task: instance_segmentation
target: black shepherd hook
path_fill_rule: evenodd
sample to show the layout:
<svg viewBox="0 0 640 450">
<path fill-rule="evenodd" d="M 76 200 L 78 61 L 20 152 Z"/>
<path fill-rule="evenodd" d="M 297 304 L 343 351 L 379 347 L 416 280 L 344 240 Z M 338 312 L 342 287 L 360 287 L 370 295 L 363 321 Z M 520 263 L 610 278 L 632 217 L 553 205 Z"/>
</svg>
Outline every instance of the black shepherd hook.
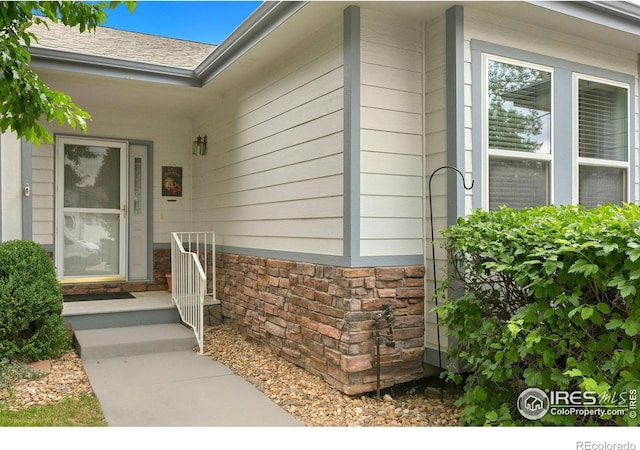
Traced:
<svg viewBox="0 0 640 450">
<path fill-rule="evenodd" d="M 433 213 L 431 189 L 431 182 L 434 175 L 441 170 L 448 169 L 456 171 L 461 177 L 463 182 L 463 186 L 465 190 L 471 190 L 474 185 L 474 180 L 471 180 L 471 185 L 467 187 L 463 173 L 455 167 L 451 166 L 442 166 L 435 170 L 431 175 L 428 182 L 429 198 L 429 207 L 431 231 L 432 258 L 433 272 L 433 278 L 435 302 L 436 308 L 438 305 L 437 284 L 437 280 L 435 256 L 435 243 L 433 219 Z M 441 343 L 440 337 L 439 316 L 438 312 L 436 310 L 437 341 L 438 347 L 438 359 L 440 368 L 442 368 Z"/>
</svg>

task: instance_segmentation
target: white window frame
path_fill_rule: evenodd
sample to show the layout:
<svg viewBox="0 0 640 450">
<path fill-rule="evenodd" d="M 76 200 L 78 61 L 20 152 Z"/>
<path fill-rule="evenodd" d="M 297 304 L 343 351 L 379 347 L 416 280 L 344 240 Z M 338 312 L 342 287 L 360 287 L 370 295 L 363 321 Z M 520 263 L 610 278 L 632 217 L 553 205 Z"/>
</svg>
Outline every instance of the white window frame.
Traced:
<svg viewBox="0 0 640 450">
<path fill-rule="evenodd" d="M 572 78 L 572 158 L 573 162 L 572 167 L 572 177 L 573 181 L 572 192 L 572 201 L 574 205 L 579 205 L 579 172 L 580 166 L 587 165 L 601 167 L 625 169 L 625 176 L 623 181 L 625 186 L 623 202 L 628 202 L 631 197 L 630 175 L 631 165 L 631 134 L 635 131 L 629 126 L 632 111 L 631 104 L 631 89 L 629 84 L 604 78 L 587 75 L 580 73 L 574 72 Z M 579 157 L 579 80 L 585 80 L 622 88 L 626 89 L 627 95 L 627 148 L 626 161 L 620 161 L 583 157 Z"/>
<path fill-rule="evenodd" d="M 554 118 L 554 71 L 552 67 L 536 64 L 521 60 L 503 57 L 488 53 L 482 53 L 482 163 L 482 209 L 489 210 L 489 160 L 491 156 L 513 159 L 542 161 L 548 163 L 547 180 L 547 204 L 554 204 Z M 550 153 L 532 153 L 489 148 L 488 93 L 488 61 L 493 61 L 525 67 L 551 73 L 551 97 L 550 101 L 551 107 L 550 136 Z"/>
</svg>

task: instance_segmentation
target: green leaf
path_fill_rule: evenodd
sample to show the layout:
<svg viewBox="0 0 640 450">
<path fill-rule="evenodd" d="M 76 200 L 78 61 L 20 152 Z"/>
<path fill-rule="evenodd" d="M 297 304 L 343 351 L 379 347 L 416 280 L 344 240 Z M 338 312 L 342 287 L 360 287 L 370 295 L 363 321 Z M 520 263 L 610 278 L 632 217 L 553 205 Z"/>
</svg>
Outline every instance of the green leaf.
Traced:
<svg viewBox="0 0 640 450">
<path fill-rule="evenodd" d="M 530 348 L 541 341 L 541 336 L 539 335 L 537 330 L 534 330 L 526 336 L 525 341 L 526 344 L 528 348 Z"/>
<path fill-rule="evenodd" d="M 511 333 L 514 338 L 522 329 L 523 320 L 522 319 L 514 321 L 510 321 L 506 324 L 508 329 Z"/>
<path fill-rule="evenodd" d="M 588 319 L 593 315 L 594 311 L 593 307 L 588 306 L 584 306 L 581 311 L 581 316 L 583 320 L 587 320 Z"/>
<path fill-rule="evenodd" d="M 636 321 L 629 319 L 622 324 L 621 327 L 625 332 L 627 335 L 632 337 L 637 335 L 640 334 L 640 323 Z"/>
<path fill-rule="evenodd" d="M 636 247 L 629 250 L 625 252 L 629 258 L 630 262 L 634 262 L 640 258 L 640 247 Z"/>
<path fill-rule="evenodd" d="M 600 270 L 598 266 L 587 261 L 583 259 L 578 259 L 569 269 L 568 273 L 581 273 L 588 277 L 592 275 L 597 274 Z"/>
<path fill-rule="evenodd" d="M 565 375 L 573 378 L 582 376 L 582 372 L 578 369 L 577 368 L 573 368 L 563 372 L 563 375 Z"/>
<path fill-rule="evenodd" d="M 493 423 L 497 421 L 498 419 L 498 415 L 496 411 L 490 411 L 485 414 L 485 418 L 486 422 L 491 423 Z"/>
</svg>

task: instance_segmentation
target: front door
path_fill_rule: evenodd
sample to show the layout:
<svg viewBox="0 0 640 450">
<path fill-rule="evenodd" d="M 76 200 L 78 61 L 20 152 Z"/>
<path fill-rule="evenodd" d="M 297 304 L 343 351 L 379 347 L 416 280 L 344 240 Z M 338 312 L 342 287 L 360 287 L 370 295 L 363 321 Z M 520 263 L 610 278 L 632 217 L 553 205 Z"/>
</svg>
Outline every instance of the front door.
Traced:
<svg viewBox="0 0 640 450">
<path fill-rule="evenodd" d="M 55 259 L 58 277 L 64 282 L 83 282 L 120 281 L 126 279 L 127 201 L 127 176 L 128 146 L 126 142 L 99 140 L 65 137 L 58 137 L 56 141 L 56 244 Z"/>
</svg>

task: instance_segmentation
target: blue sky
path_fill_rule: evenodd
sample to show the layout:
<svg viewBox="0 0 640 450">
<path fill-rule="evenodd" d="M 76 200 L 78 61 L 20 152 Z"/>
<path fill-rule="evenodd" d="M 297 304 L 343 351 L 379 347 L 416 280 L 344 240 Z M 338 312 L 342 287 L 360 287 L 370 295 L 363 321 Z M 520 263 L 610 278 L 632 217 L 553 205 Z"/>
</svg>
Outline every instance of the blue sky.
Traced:
<svg viewBox="0 0 640 450">
<path fill-rule="evenodd" d="M 124 30 L 182 39 L 218 45 L 263 2 L 255 1 L 144 1 L 138 1 L 134 12 L 130 13 L 123 3 L 112 10 L 107 10 L 108 16 L 107 21 L 103 26 Z"/>
</svg>

